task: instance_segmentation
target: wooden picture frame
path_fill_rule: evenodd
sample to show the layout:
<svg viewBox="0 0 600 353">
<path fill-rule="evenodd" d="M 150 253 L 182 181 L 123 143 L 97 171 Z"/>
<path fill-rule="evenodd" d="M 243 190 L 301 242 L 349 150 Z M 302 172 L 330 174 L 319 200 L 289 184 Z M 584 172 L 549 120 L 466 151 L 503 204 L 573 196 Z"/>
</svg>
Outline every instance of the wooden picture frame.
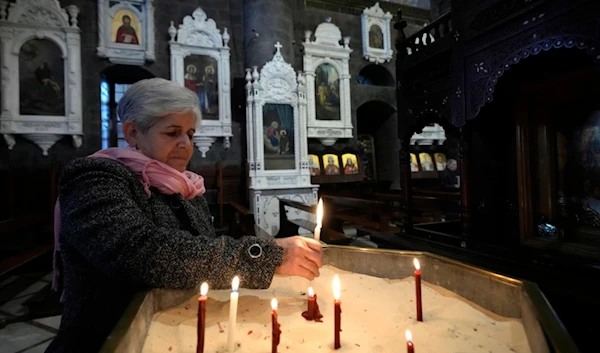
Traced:
<svg viewBox="0 0 600 353">
<path fill-rule="evenodd" d="M 324 175 L 339 175 L 341 174 L 341 170 L 339 156 L 335 154 L 332 153 L 322 154 L 322 159 L 323 169 Z"/>
<path fill-rule="evenodd" d="M 420 168 L 419 163 L 417 159 L 416 154 L 412 153 L 410 153 L 410 157 L 411 165 L 410 164 L 411 172 L 414 173 L 419 172 L 420 170 Z"/>
<path fill-rule="evenodd" d="M 359 162 L 356 154 L 352 153 L 345 153 L 341 155 L 342 165 L 342 170 L 344 175 L 348 175 L 359 174 L 360 171 Z"/>
<path fill-rule="evenodd" d="M 314 176 L 321 175 L 322 170 L 319 156 L 318 156 L 314 154 L 309 154 L 308 157 L 309 169 L 311 176 Z"/>
<path fill-rule="evenodd" d="M 436 170 L 440 172 L 445 170 L 446 168 L 447 162 L 447 158 L 445 154 L 440 152 L 436 152 L 438 153 L 434 153 L 434 161 Z"/>
<path fill-rule="evenodd" d="M 430 172 L 435 171 L 435 167 L 432 158 L 430 154 L 426 152 L 421 152 L 423 153 L 419 153 L 419 163 L 421 167 L 421 170 L 425 172 Z"/>
</svg>

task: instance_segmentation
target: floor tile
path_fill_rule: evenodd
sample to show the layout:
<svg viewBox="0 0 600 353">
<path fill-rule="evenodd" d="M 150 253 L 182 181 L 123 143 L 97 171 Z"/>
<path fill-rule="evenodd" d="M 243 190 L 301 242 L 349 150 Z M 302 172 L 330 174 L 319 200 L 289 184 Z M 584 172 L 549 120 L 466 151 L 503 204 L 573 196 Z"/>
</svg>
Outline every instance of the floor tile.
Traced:
<svg viewBox="0 0 600 353">
<path fill-rule="evenodd" d="M 33 293 L 37 289 L 41 289 L 46 282 L 39 282 L 35 279 L 29 278 L 25 276 L 19 276 L 13 280 L 9 283 L 2 287 L 0 291 L 0 303 L 15 299 L 23 295 Z"/>
<path fill-rule="evenodd" d="M 53 280 L 53 272 L 49 272 L 49 273 L 42 277 L 41 280 L 43 280 L 51 283 Z"/>
<path fill-rule="evenodd" d="M 46 349 L 50 344 L 52 341 L 52 339 L 50 339 L 34 347 L 28 349 L 23 352 L 24 353 L 44 353 Z"/>
<path fill-rule="evenodd" d="M 22 296 L 36 293 L 48 285 L 48 283 L 43 281 L 37 281 L 31 285 L 21 292 L 14 296 L 14 298 L 17 298 Z"/>
<path fill-rule="evenodd" d="M 50 332 L 25 323 L 15 323 L 8 326 L 1 330 L 0 331 L 0 352 L 13 353 L 33 346 L 54 336 L 54 334 Z"/>
<path fill-rule="evenodd" d="M 0 306 L 0 310 L 14 316 L 21 315 L 27 313 L 29 309 L 25 306 L 22 305 L 24 302 L 33 296 L 33 293 L 14 300 L 8 301 Z"/>
<path fill-rule="evenodd" d="M 55 329 L 59 329 L 60 324 L 62 315 L 57 315 L 59 316 L 54 316 L 50 317 L 35 319 L 34 321 L 36 322 Z"/>
</svg>

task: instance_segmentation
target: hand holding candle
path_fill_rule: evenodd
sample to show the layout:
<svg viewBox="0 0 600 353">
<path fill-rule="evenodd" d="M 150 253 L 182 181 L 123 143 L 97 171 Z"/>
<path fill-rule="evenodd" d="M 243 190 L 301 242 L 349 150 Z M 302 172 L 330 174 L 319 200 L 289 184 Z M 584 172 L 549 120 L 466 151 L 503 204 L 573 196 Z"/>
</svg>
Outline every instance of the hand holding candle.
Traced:
<svg viewBox="0 0 600 353">
<path fill-rule="evenodd" d="M 406 330 L 405 335 L 407 342 L 407 353 L 414 353 L 414 345 L 412 341 L 412 335 L 410 331 L 408 330 Z"/>
<path fill-rule="evenodd" d="M 415 258 L 414 261 L 415 270 L 414 275 L 415 277 L 416 295 L 417 320 L 422 322 L 423 320 L 422 315 L 422 311 L 421 288 L 421 276 L 420 265 L 419 260 Z"/>
<path fill-rule="evenodd" d="M 272 312 L 272 353 L 277 353 L 277 346 L 279 345 L 281 332 L 280 325 L 278 322 L 278 315 L 277 310 L 278 304 L 277 300 L 274 297 L 271 302 Z"/>
<path fill-rule="evenodd" d="M 320 241 L 320 237 L 322 225 L 323 211 L 323 202 L 321 198 L 320 197 L 317 208 L 316 222 L 316 226 L 314 232 L 314 239 L 318 241 Z"/>
<path fill-rule="evenodd" d="M 228 335 L 227 348 L 228 346 L 228 352 L 231 353 L 234 351 L 234 336 L 237 317 L 237 312 L 239 293 L 238 294 L 239 285 L 240 281 L 238 276 L 235 276 L 232 282 L 232 291 L 230 297 L 230 310 L 229 314 Z"/>
<path fill-rule="evenodd" d="M 197 336 L 198 340 L 197 345 L 197 353 L 203 353 L 204 351 L 205 335 L 206 309 L 208 285 L 205 281 L 201 286 L 200 292 L 200 296 L 198 299 L 199 304 L 198 309 L 198 315 Z"/>
<path fill-rule="evenodd" d="M 341 288 L 339 276 L 335 274 L 333 282 L 334 306 L 334 348 L 338 350 L 341 346 L 340 340 L 341 324 L 341 303 L 340 299 L 341 293 Z"/>
</svg>

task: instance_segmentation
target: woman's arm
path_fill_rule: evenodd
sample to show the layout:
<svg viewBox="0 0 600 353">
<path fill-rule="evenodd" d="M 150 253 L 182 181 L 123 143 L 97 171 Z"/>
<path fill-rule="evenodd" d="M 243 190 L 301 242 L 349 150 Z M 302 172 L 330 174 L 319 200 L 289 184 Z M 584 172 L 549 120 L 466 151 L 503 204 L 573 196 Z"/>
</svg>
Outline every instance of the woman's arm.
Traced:
<svg viewBox="0 0 600 353">
<path fill-rule="evenodd" d="M 139 203 L 146 196 L 141 187 L 137 190 L 139 181 L 123 166 L 113 161 L 96 158 L 88 158 L 76 162 L 76 167 L 67 168 L 61 181 L 60 196 L 62 221 L 61 244 L 72 247 L 96 268 L 108 276 L 154 287 L 177 288 L 190 288 L 205 280 L 214 288 L 227 288 L 235 275 L 240 276 L 242 286 L 249 288 L 266 288 L 270 285 L 275 269 L 282 263 L 283 249 L 270 239 L 247 237 L 238 240 L 228 237 L 195 236 L 184 230 L 154 223 Z M 261 257 L 253 258 L 249 252 L 249 247 L 258 243 L 263 249 Z"/>
</svg>

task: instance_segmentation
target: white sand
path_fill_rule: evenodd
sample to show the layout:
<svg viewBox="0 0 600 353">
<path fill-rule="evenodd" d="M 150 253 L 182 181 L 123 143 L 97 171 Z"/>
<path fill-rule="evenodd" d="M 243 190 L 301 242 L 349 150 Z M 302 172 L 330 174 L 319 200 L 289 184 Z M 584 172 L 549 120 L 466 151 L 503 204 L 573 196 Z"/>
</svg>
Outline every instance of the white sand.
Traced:
<svg viewBox="0 0 600 353">
<path fill-rule="evenodd" d="M 442 288 L 423 282 L 422 294 L 424 322 L 416 322 L 415 289 L 413 277 L 402 280 L 390 280 L 346 272 L 330 266 L 321 268 L 321 276 L 313 282 L 321 312 L 324 316 L 322 323 L 305 321 L 301 314 L 307 307 L 306 294 L 310 282 L 301 278 L 276 277 L 268 290 L 241 290 L 240 294 L 236 332 L 237 353 L 271 352 L 271 317 L 270 301 L 274 296 L 279 302 L 279 320 L 282 332 L 278 352 L 366 352 L 371 353 L 396 352 L 406 352 L 405 330 L 409 329 L 412 333 L 416 353 L 531 353 L 521 320 L 500 317 L 473 304 Z M 197 297 L 193 297 L 181 305 L 155 314 L 143 351 L 147 353 L 196 353 Z M 208 303 L 205 353 L 226 352 L 229 290 L 210 290 Z M 333 306 L 332 283 L 334 274 L 339 274 L 342 288 L 341 349 L 333 350 Z"/>
</svg>

